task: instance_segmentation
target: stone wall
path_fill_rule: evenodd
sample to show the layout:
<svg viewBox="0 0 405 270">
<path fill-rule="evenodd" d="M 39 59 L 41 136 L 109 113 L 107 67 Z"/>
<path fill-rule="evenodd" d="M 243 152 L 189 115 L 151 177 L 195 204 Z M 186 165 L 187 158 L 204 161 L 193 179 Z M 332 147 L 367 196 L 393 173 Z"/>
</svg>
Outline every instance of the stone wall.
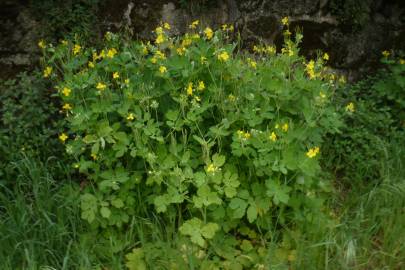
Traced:
<svg viewBox="0 0 405 270">
<path fill-rule="evenodd" d="M 331 57 L 331 64 L 334 68 L 345 71 L 353 78 L 358 74 L 363 74 L 368 72 L 376 66 L 382 50 L 391 49 L 405 49 L 405 0 L 366 0 L 371 2 L 367 22 L 358 29 L 351 29 L 350 24 L 343 24 L 340 18 L 332 13 L 331 2 L 336 0 L 221 0 L 217 1 L 201 0 L 185 0 L 181 1 L 159 0 L 103 0 L 99 9 L 97 29 L 116 31 L 124 30 L 139 38 L 151 38 L 151 32 L 161 20 L 171 23 L 173 34 L 183 33 L 191 21 L 198 19 L 207 25 L 216 28 L 225 23 L 232 23 L 241 34 L 244 46 L 247 47 L 260 40 L 280 46 L 282 40 L 280 20 L 283 16 L 290 16 L 291 28 L 300 27 L 304 33 L 304 38 L 302 46 L 302 53 L 309 57 L 313 56 L 318 49 L 328 52 Z M 36 61 L 35 49 L 39 24 L 35 20 L 24 1 L 2 0 L 0 4 L 0 63 L 12 70 L 30 66 Z"/>
</svg>

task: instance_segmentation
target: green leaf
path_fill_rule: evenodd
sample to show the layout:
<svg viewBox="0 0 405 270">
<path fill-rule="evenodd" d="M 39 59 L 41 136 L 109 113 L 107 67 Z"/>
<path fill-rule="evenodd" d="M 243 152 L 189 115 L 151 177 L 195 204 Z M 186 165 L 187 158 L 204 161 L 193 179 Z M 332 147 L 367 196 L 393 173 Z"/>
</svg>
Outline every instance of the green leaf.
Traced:
<svg viewBox="0 0 405 270">
<path fill-rule="evenodd" d="M 219 230 L 219 228 L 218 224 L 214 223 L 208 223 L 202 227 L 201 232 L 202 236 L 207 239 L 212 239 L 217 231 Z"/>
<path fill-rule="evenodd" d="M 247 210 L 247 217 L 249 222 L 252 223 L 257 219 L 257 209 L 255 205 L 250 205 Z"/>
<path fill-rule="evenodd" d="M 90 223 L 92 223 L 94 220 L 96 215 L 98 202 L 96 197 L 94 195 L 87 193 L 85 194 L 84 194 L 80 197 L 81 201 L 81 211 L 82 209 L 81 217 L 85 220 L 86 220 Z"/>
<path fill-rule="evenodd" d="M 285 185 L 281 186 L 280 185 L 277 181 L 272 180 L 268 180 L 267 182 L 266 180 L 267 193 L 266 191 L 267 196 L 268 196 L 273 198 L 273 202 L 277 205 L 281 202 L 282 203 L 287 204 L 289 200 L 289 196 L 288 194 L 291 189 L 291 187 Z"/>
<path fill-rule="evenodd" d="M 119 199 L 115 199 L 111 201 L 111 203 L 114 207 L 118 208 L 118 209 L 123 207 L 124 205 L 124 203 L 121 199 L 117 198 Z"/>
<path fill-rule="evenodd" d="M 230 202 L 229 206 L 233 211 L 234 209 L 233 216 L 233 217 L 238 219 L 242 218 L 245 214 L 246 209 L 247 205 L 248 205 L 246 201 L 239 198 L 233 198 Z"/>
<path fill-rule="evenodd" d="M 101 216 L 108 219 L 110 217 L 111 213 L 112 212 L 108 209 L 110 208 L 105 207 L 101 207 L 100 212 Z"/>
<path fill-rule="evenodd" d="M 129 270 L 146 270 L 146 264 L 144 260 L 144 254 L 142 249 L 140 248 L 136 248 L 132 250 L 132 252 L 126 255 L 126 261 L 127 259 L 126 265 L 128 269 Z"/>
<path fill-rule="evenodd" d="M 214 166 L 219 167 L 223 166 L 225 162 L 225 156 L 217 154 L 214 154 L 212 158 L 212 159 Z"/>
</svg>

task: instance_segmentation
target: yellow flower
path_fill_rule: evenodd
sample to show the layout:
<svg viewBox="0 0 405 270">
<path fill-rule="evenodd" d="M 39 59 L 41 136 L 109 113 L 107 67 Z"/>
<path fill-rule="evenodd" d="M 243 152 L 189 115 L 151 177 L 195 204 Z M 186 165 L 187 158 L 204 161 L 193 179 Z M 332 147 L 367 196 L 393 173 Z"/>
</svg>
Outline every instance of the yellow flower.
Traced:
<svg viewBox="0 0 405 270">
<path fill-rule="evenodd" d="M 310 149 L 309 149 L 307 153 L 305 154 L 310 158 L 314 158 L 318 153 L 319 155 L 320 149 L 319 147 L 315 147 Z"/>
<path fill-rule="evenodd" d="M 199 21 L 200 20 L 196 20 L 194 21 L 193 21 L 189 27 L 191 29 L 196 29 L 197 25 L 198 27 Z"/>
<path fill-rule="evenodd" d="M 289 18 L 287 17 L 283 17 L 281 21 L 283 25 L 288 25 L 289 23 Z"/>
<path fill-rule="evenodd" d="M 329 56 L 326 52 L 323 56 L 323 58 L 326 62 L 327 61 L 329 60 Z"/>
<path fill-rule="evenodd" d="M 38 43 L 38 47 L 42 49 L 44 49 L 46 46 L 46 44 L 44 40 L 40 40 Z"/>
<path fill-rule="evenodd" d="M 75 55 L 79 54 L 79 53 L 81 50 L 81 46 L 79 44 L 75 44 L 73 48 L 73 54 Z"/>
<path fill-rule="evenodd" d="M 195 96 L 194 99 L 198 102 L 202 101 L 200 100 L 202 99 L 198 96 Z"/>
<path fill-rule="evenodd" d="M 225 62 L 228 61 L 229 57 L 229 54 L 225 51 L 223 52 L 218 55 L 218 59 L 221 61 Z"/>
<path fill-rule="evenodd" d="M 59 135 L 59 140 L 63 142 L 64 143 L 68 138 L 68 136 L 64 133 L 63 133 Z"/>
<path fill-rule="evenodd" d="M 214 34 L 212 29 L 209 27 L 207 27 L 204 31 L 204 33 L 206 37 L 208 40 L 212 39 L 213 35 Z"/>
<path fill-rule="evenodd" d="M 157 60 L 156 56 L 154 56 L 151 58 L 151 62 L 154 64 L 158 63 L 157 62 Z"/>
<path fill-rule="evenodd" d="M 247 61 L 249 65 L 250 66 L 254 69 L 256 69 L 257 65 L 257 63 L 250 58 L 248 58 Z"/>
<path fill-rule="evenodd" d="M 160 66 L 159 68 L 159 72 L 162 74 L 167 72 L 167 68 L 164 66 Z"/>
<path fill-rule="evenodd" d="M 275 129 L 279 129 L 279 124 L 276 124 L 275 127 Z"/>
<path fill-rule="evenodd" d="M 163 28 L 159 26 L 159 28 L 158 26 L 155 30 L 155 33 L 158 35 L 163 34 Z"/>
<path fill-rule="evenodd" d="M 143 43 L 142 46 L 142 53 L 143 55 L 147 55 L 148 54 L 148 50 L 147 45 L 146 47 Z"/>
<path fill-rule="evenodd" d="M 200 59 L 201 64 L 206 64 L 207 62 L 207 58 L 205 56 L 201 56 Z"/>
<path fill-rule="evenodd" d="M 228 25 L 227 24 L 223 24 L 221 27 L 223 31 L 226 31 L 228 29 Z"/>
<path fill-rule="evenodd" d="M 133 113 L 129 113 L 126 119 L 129 121 L 131 121 L 135 119 L 135 115 Z"/>
<path fill-rule="evenodd" d="M 274 46 L 267 46 L 266 48 L 266 52 L 271 55 L 275 54 L 276 52 L 276 47 Z"/>
<path fill-rule="evenodd" d="M 165 40 L 165 36 L 162 34 L 158 34 L 156 39 L 155 42 L 156 44 L 160 44 L 164 42 Z"/>
<path fill-rule="evenodd" d="M 125 85 L 126 84 L 129 84 L 130 82 L 130 78 L 129 80 L 128 78 L 124 80 Z"/>
<path fill-rule="evenodd" d="M 234 31 L 234 26 L 232 25 L 230 25 L 228 29 L 231 33 L 232 32 Z"/>
<path fill-rule="evenodd" d="M 43 77 L 46 78 L 50 76 L 52 72 L 53 68 L 52 70 L 52 67 L 48 66 L 44 69 L 43 73 Z"/>
<path fill-rule="evenodd" d="M 113 75 L 113 79 L 118 79 L 120 77 L 118 72 L 114 72 Z"/>
<path fill-rule="evenodd" d="M 164 53 L 163 53 L 159 50 L 158 49 L 155 53 L 155 57 L 157 57 L 159 59 L 166 59 L 166 57 Z"/>
<path fill-rule="evenodd" d="M 287 132 L 289 128 L 289 127 L 288 123 L 286 123 L 281 127 L 284 132 Z"/>
<path fill-rule="evenodd" d="M 274 133 L 276 132 L 272 132 L 270 136 L 269 137 L 271 141 L 275 142 L 277 139 L 277 135 Z"/>
<path fill-rule="evenodd" d="M 382 54 L 385 58 L 386 57 L 390 56 L 390 52 L 386 50 L 382 52 Z"/>
<path fill-rule="evenodd" d="M 163 27 L 168 30 L 172 29 L 171 28 L 170 24 L 166 22 L 163 24 Z"/>
<path fill-rule="evenodd" d="M 63 95 L 68 96 L 70 95 L 71 91 L 72 90 L 66 87 L 64 87 L 62 91 Z"/>
<path fill-rule="evenodd" d="M 67 111 L 72 109 L 72 108 L 71 104 L 67 103 L 65 103 L 62 108 Z"/>
<path fill-rule="evenodd" d="M 322 99 L 326 98 L 326 95 L 321 91 L 319 94 Z"/>
<path fill-rule="evenodd" d="M 345 110 L 346 108 L 346 111 L 350 112 L 354 112 L 355 110 L 355 106 L 353 102 L 350 102 L 347 106 L 346 104 Z"/>
<path fill-rule="evenodd" d="M 244 139 L 242 140 L 246 140 L 250 138 L 251 138 L 251 134 L 249 132 L 245 132 L 241 130 L 238 130 L 237 133 L 239 138 Z"/>
<path fill-rule="evenodd" d="M 94 68 L 95 66 L 94 62 L 90 61 L 89 60 L 88 65 L 90 68 Z"/>
<path fill-rule="evenodd" d="M 404 59 L 400 59 L 399 62 L 401 65 L 405 64 L 405 60 Z"/>
<path fill-rule="evenodd" d="M 112 58 L 116 55 L 114 54 L 117 54 L 117 50 L 114 48 L 110 48 L 112 49 L 109 49 L 107 53 L 107 57 Z"/>
<path fill-rule="evenodd" d="M 186 89 L 187 95 L 192 96 L 193 94 L 193 84 L 194 83 L 190 82 L 187 87 Z"/>
<path fill-rule="evenodd" d="M 212 163 L 208 165 L 207 168 L 207 172 L 210 173 L 215 173 L 218 169 L 218 167 L 217 167 L 213 164 Z"/>
<path fill-rule="evenodd" d="M 104 83 L 100 82 L 99 82 L 96 87 L 98 90 L 103 90 L 107 87 L 106 86 Z"/>
<path fill-rule="evenodd" d="M 236 99 L 237 98 L 233 95 L 232 94 L 228 95 L 228 97 L 229 101 L 234 102 Z"/>
<path fill-rule="evenodd" d="M 183 55 L 186 50 L 184 47 L 180 47 L 176 49 L 177 54 L 181 56 L 182 55 Z"/>
<path fill-rule="evenodd" d="M 199 83 L 197 89 L 201 91 L 205 89 L 205 85 L 203 81 L 199 81 Z"/>
</svg>

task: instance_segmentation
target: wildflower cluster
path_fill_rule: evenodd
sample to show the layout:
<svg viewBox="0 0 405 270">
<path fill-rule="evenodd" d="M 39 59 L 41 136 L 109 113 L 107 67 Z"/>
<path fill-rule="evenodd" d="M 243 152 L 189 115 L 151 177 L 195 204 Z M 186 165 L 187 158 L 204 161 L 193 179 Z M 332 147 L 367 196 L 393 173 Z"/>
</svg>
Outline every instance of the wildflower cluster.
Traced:
<svg viewBox="0 0 405 270">
<path fill-rule="evenodd" d="M 70 128 L 61 132 L 59 137 L 75 160 L 74 167 L 86 176 L 92 185 L 84 188 L 81 199 L 82 217 L 101 231 L 111 228 L 123 228 L 133 217 L 145 214 L 134 212 L 138 201 L 146 202 L 145 208 L 164 219 L 181 213 L 179 230 L 183 237 L 205 252 L 208 245 L 225 239 L 261 247 L 260 237 L 269 237 L 267 224 L 275 224 L 277 215 L 281 216 L 285 225 L 298 224 L 304 219 L 317 224 L 323 221 L 322 195 L 328 182 L 320 177 L 320 167 L 316 158 L 320 150 L 319 146 L 308 150 L 307 145 L 321 145 L 323 136 L 328 132 L 333 133 L 339 128 L 340 121 L 327 97 L 332 95 L 334 85 L 325 82 L 317 75 L 315 61 L 312 68 L 305 67 L 297 49 L 300 35 L 295 43 L 287 35 L 282 53 L 277 54 L 275 46 L 259 45 L 253 48 L 255 54 L 238 54 L 233 51 L 236 45 L 225 42 L 223 37 L 234 30 L 233 25 L 225 25 L 215 31 L 196 20 L 189 25 L 190 32 L 180 37 L 170 37 L 170 24 L 162 23 L 154 30 L 154 41 L 124 43 L 113 33 L 106 35 L 105 47 L 99 51 L 72 43 L 58 45 L 47 64 L 51 70 L 62 70 L 70 76 L 55 74 L 52 78 L 57 87 Z M 246 261 L 244 267 L 251 270 L 255 264 L 266 265 L 265 255 L 255 253 L 255 262 Z M 311 81 L 305 77 L 309 70 L 315 71 Z M 200 256 L 217 256 L 219 262 L 220 255 L 206 253 Z M 316 191 L 317 196 L 305 196 L 310 191 Z M 319 103 L 320 95 L 325 101 Z M 282 22 L 288 26 L 288 19 Z"/>
</svg>

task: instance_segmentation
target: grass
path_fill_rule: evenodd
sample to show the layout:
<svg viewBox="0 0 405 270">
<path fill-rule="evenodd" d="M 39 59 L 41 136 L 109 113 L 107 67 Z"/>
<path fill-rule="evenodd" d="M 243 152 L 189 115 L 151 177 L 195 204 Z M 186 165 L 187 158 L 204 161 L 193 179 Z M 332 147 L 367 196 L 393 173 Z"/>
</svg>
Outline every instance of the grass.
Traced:
<svg viewBox="0 0 405 270">
<path fill-rule="evenodd" d="M 151 269 L 170 269 L 165 260 L 173 259 L 176 245 L 174 227 L 166 224 L 153 215 L 148 219 L 134 219 L 125 234 L 117 236 L 113 234 L 104 241 L 98 239 L 90 233 L 85 222 L 81 220 L 79 204 L 77 203 L 80 187 L 70 177 L 68 173 L 56 177 L 50 173 L 49 166 L 60 166 L 57 171 L 64 172 L 63 164 L 53 161 L 45 163 L 24 155 L 13 164 L 18 175 L 17 179 L 3 179 L 2 183 L 14 181 L 12 186 L 0 185 L 0 269 L 125 269 L 124 264 L 125 253 L 130 251 L 133 247 L 153 243 L 156 248 L 150 248 L 150 264 L 158 262 Z M 336 224 L 325 231 L 314 230 L 296 238 L 297 254 L 294 269 L 403 269 L 405 265 L 405 193 L 404 147 L 398 142 L 392 142 L 380 162 L 384 177 L 362 188 L 342 189 L 336 198 L 330 199 L 330 207 L 336 211 Z M 124 252 L 116 252 L 124 247 Z M 159 255 L 160 259 L 152 259 Z"/>
</svg>

